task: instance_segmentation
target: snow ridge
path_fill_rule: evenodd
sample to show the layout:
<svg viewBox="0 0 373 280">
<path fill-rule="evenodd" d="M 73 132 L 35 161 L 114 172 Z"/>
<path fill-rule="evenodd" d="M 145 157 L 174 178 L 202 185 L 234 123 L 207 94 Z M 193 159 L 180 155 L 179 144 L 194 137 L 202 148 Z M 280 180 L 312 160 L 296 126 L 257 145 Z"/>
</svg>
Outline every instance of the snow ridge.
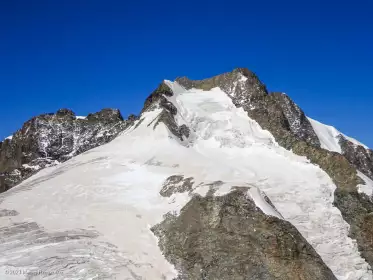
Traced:
<svg viewBox="0 0 373 280">
<path fill-rule="evenodd" d="M 308 121 L 309 120 L 321 143 L 321 147 L 325 149 L 339 153 L 342 153 L 341 147 L 339 141 L 341 135 L 355 145 L 361 146 L 365 148 L 365 149 L 369 149 L 368 147 L 355 139 L 347 136 L 336 129 L 335 127 L 323 124 L 322 123 L 308 117 Z"/>
</svg>

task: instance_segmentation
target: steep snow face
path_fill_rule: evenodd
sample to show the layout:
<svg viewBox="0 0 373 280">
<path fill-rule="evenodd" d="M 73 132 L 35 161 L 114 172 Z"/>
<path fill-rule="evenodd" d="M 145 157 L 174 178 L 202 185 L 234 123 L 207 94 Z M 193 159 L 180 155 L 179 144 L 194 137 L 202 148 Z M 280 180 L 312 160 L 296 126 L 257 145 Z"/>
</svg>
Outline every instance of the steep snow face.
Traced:
<svg viewBox="0 0 373 280">
<path fill-rule="evenodd" d="M 321 143 L 321 148 L 322 148 L 339 153 L 342 153 L 338 137 L 341 133 L 338 130 L 331 126 L 325 125 L 317 121 L 310 118 L 308 118 Z"/>
<path fill-rule="evenodd" d="M 27 271 L 39 270 L 53 273 L 47 279 L 127 279 L 173 279 L 178 272 L 164 259 L 153 233 L 148 229 L 161 221 L 167 212 L 178 212 L 190 198 L 189 193 L 176 193 L 167 198 L 159 194 L 163 184 L 172 175 L 182 175 L 193 178 L 192 192 L 204 195 L 209 191 L 208 183 L 221 182 L 215 195 L 224 195 L 235 186 L 248 186 L 248 195 L 264 213 L 288 220 L 295 226 L 316 250 L 338 278 L 343 280 L 372 279 L 368 266 L 360 256 L 356 245 L 348 236 L 348 225 L 342 218 L 340 213 L 333 205 L 333 194 L 336 187 L 326 173 L 303 157 L 298 156 L 278 146 L 271 134 L 263 129 L 240 108 L 235 107 L 230 98 L 218 88 L 207 91 L 193 89 L 186 90 L 176 83 L 165 81 L 173 89 L 174 95 L 166 98 L 177 108 L 176 120 L 179 125 L 185 124 L 190 130 L 190 137 L 182 141 L 170 133 L 163 123 L 156 124 L 162 109 L 144 112 L 138 121 L 110 143 L 91 150 L 57 166 L 47 168 L 0 196 L 0 229 L 6 232 L 3 242 L 0 246 L 2 272 L 9 268 L 21 268 Z M 274 204 L 275 209 L 264 199 L 264 191 Z M 0 273 L 2 279 L 12 279 Z"/>
<path fill-rule="evenodd" d="M 369 148 L 355 139 L 347 136 L 342 133 L 332 126 L 326 125 L 319 122 L 308 117 L 309 120 L 321 143 L 321 147 L 325 149 L 339 153 L 342 153 L 341 147 L 339 143 L 339 138 L 341 134 L 344 138 L 345 138 L 351 142 L 356 145 L 362 146 L 366 149 L 368 149 Z"/>
</svg>

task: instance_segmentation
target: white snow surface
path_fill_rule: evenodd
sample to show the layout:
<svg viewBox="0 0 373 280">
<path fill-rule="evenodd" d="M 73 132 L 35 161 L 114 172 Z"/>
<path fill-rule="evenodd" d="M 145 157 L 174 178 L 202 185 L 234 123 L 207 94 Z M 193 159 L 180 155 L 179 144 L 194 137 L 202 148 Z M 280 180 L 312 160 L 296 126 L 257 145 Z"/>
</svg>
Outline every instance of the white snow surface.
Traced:
<svg viewBox="0 0 373 280">
<path fill-rule="evenodd" d="M 355 145 L 363 146 L 366 150 L 368 147 L 355 139 L 345 135 L 332 126 L 326 125 L 308 117 L 308 119 L 310 122 L 314 130 L 320 141 L 321 145 L 322 148 L 339 153 L 342 153 L 341 147 L 339 143 L 339 136 L 341 135 L 351 142 Z"/>
<path fill-rule="evenodd" d="M 339 280 L 373 279 L 368 264 L 361 258 L 355 242 L 348 237 L 349 226 L 343 219 L 339 210 L 333 206 L 333 194 L 336 187 L 326 173 L 303 157 L 298 156 L 278 146 L 271 134 L 263 129 L 240 108 L 236 108 L 229 97 L 218 88 L 207 91 L 194 89 L 186 90 L 175 82 L 165 81 L 173 90 L 174 96 L 168 98 L 178 109 L 176 120 L 179 125 L 186 124 L 191 130 L 190 138 L 181 141 L 173 136 L 163 123 L 152 129 L 161 109 L 143 113 L 139 121 L 111 142 L 84 153 L 64 163 L 43 170 L 7 192 L 0 195 L 0 209 L 17 211 L 18 215 L 0 217 L 0 227 L 16 228 L 15 223 L 36 223 L 40 230 L 33 229 L 23 232 L 15 229 L 15 235 L 4 239 L 0 246 L 0 279 L 15 279 L 1 273 L 10 267 L 20 267 L 25 270 L 60 271 L 61 274 L 42 275 L 47 279 L 104 279 L 103 272 L 110 279 L 172 279 L 177 273 L 172 265 L 166 261 L 157 244 L 157 238 L 150 232 L 150 227 L 162 221 L 164 214 L 170 211 L 177 213 L 192 198 L 188 193 L 174 194 L 169 198 L 158 195 L 163 183 L 170 175 L 183 175 L 194 178 L 194 192 L 203 195 L 208 191 L 206 184 L 218 181 L 224 181 L 215 195 L 224 195 L 234 186 L 249 186 L 247 197 L 254 200 L 259 209 L 265 213 L 290 221 L 317 251 Z M 79 238 L 62 240 L 46 243 L 34 242 L 42 235 L 43 240 L 56 236 L 79 236 Z M 264 198 L 264 193 L 270 198 L 276 210 Z"/>
<path fill-rule="evenodd" d="M 341 135 L 355 145 L 361 146 L 366 149 L 370 149 L 368 147 L 355 139 L 345 135 L 332 126 L 326 125 L 308 117 L 308 118 L 315 132 L 319 139 L 321 144 L 321 148 L 342 154 L 341 147 L 339 143 L 339 136 Z M 358 170 L 358 176 L 362 178 L 365 184 L 358 185 L 358 191 L 363 192 L 369 196 L 372 196 L 373 192 L 373 183 L 371 179 L 366 176 Z"/>
<path fill-rule="evenodd" d="M 365 184 L 358 185 L 358 191 L 366 194 L 371 197 L 372 197 L 373 193 L 373 181 L 368 177 L 361 172 L 360 171 L 356 171 L 358 172 L 358 176 L 363 180 Z"/>
<path fill-rule="evenodd" d="M 3 140 L 12 140 L 13 136 L 14 135 L 11 135 L 7 137 Z"/>
<path fill-rule="evenodd" d="M 248 193 L 251 199 L 254 200 L 255 203 L 265 214 L 278 217 L 278 218 L 283 219 L 283 217 L 264 199 L 265 195 L 263 192 L 262 192 L 257 188 L 250 188 L 248 191 Z"/>
</svg>

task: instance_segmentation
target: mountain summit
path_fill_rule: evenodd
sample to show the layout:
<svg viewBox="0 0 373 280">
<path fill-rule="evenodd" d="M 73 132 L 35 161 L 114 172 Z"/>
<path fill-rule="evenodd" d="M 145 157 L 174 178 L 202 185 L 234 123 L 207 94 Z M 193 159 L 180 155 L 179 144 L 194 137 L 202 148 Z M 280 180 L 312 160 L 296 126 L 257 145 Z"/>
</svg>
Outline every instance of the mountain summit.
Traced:
<svg viewBox="0 0 373 280">
<path fill-rule="evenodd" d="M 22 279 L 39 279 L 38 270 L 47 279 L 217 279 L 232 280 L 257 279 L 342 280 L 373 279 L 371 268 L 373 264 L 373 150 L 333 128 L 311 119 L 285 93 L 271 93 L 254 73 L 245 68 L 237 68 L 231 72 L 198 81 L 184 77 L 171 81 L 165 80 L 149 95 L 139 116 L 131 116 L 125 121 L 118 110 L 109 109 L 82 118 L 67 109 L 33 118 L 12 136 L 0 143 L 0 186 L 4 192 L 0 195 L 1 279 L 10 279 L 9 271 L 27 271 Z"/>
</svg>

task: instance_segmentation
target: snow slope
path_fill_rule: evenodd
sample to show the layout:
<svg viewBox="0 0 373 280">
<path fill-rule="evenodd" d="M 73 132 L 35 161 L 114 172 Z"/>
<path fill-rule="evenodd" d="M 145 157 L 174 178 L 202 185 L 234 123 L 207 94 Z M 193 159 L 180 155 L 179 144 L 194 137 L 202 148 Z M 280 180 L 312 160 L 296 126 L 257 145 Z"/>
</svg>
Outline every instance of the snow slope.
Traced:
<svg viewBox="0 0 373 280">
<path fill-rule="evenodd" d="M 319 122 L 308 117 L 308 119 L 310 122 L 314 130 L 320 141 L 321 145 L 322 148 L 339 153 L 343 153 L 342 152 L 339 142 L 339 136 L 341 135 L 354 144 L 362 146 L 367 149 L 369 148 L 355 139 L 347 136 L 342 133 L 332 126 L 326 125 Z"/>
<path fill-rule="evenodd" d="M 339 211 L 333 205 L 333 194 L 336 187 L 326 173 L 303 157 L 298 156 L 278 146 L 271 134 L 263 129 L 240 108 L 236 108 L 229 97 L 218 88 L 207 91 L 192 89 L 187 91 L 175 82 L 165 81 L 176 93 L 169 99 L 178 109 L 176 120 L 179 125 L 186 124 L 191 130 L 191 136 L 182 142 L 172 135 L 162 122 L 153 129 L 161 109 L 143 113 L 139 121 L 111 142 L 91 150 L 57 166 L 45 169 L 9 191 L 0 195 L 0 221 L 0 228 L 6 226 L 11 230 L 0 246 L 0 266 L 3 272 L 11 267 L 22 267 L 26 272 L 35 269 L 54 272 L 48 279 L 141 279 L 172 279 L 177 272 L 164 258 L 157 244 L 157 240 L 148 228 L 163 220 L 163 215 L 170 211 L 177 213 L 190 198 L 187 193 L 175 194 L 168 198 L 159 195 L 163 182 L 171 175 L 185 175 L 194 179 L 193 192 L 205 195 L 208 190 L 208 182 L 223 181 L 215 195 L 224 195 L 234 186 L 249 186 L 248 195 L 264 213 L 288 220 L 295 226 L 316 250 L 340 280 L 373 279 L 368 266 L 358 253 L 356 243 L 348 237 L 348 224 L 343 220 Z M 264 200 L 263 190 L 273 203 L 276 210 Z M 1 279 L 16 279 L 0 273 Z"/>
<path fill-rule="evenodd" d="M 357 171 L 358 175 L 365 183 L 365 185 L 361 184 L 362 185 L 358 185 L 358 191 L 367 194 L 370 198 L 373 194 L 373 181 L 368 177 L 361 172 L 359 171 Z"/>
</svg>

